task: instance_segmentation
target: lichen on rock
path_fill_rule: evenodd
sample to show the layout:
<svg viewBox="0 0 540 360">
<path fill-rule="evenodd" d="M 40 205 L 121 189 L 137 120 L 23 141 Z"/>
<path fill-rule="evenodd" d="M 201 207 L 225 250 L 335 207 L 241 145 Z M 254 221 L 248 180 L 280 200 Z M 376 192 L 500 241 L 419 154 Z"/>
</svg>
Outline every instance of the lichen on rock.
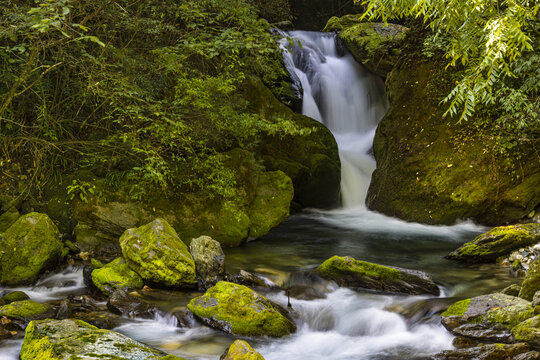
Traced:
<svg viewBox="0 0 540 360">
<path fill-rule="evenodd" d="M 220 360 L 264 360 L 264 357 L 252 348 L 246 341 L 240 340 L 235 340 L 234 343 L 229 346 L 224 353 L 220 358 Z"/>
<path fill-rule="evenodd" d="M 93 270 L 91 275 L 93 284 L 105 295 L 109 295 L 116 289 L 122 290 L 139 289 L 143 287 L 143 280 L 138 274 L 129 268 L 126 262 L 123 258 L 118 258 L 99 268 Z"/>
<path fill-rule="evenodd" d="M 38 303 L 32 300 L 22 300 L 20 301 L 13 301 L 6 305 L 0 306 L 0 317 L 5 317 L 9 319 L 13 319 L 27 321 L 43 318 L 50 314 L 50 307 L 47 305 Z"/>
<path fill-rule="evenodd" d="M 532 301 L 535 295 L 540 289 L 540 259 L 533 261 L 530 266 L 525 278 L 522 284 L 521 289 L 518 296 L 528 301 Z"/>
<path fill-rule="evenodd" d="M 202 321 L 211 326 L 231 334 L 243 336 L 261 336 L 282 337 L 295 331 L 296 327 L 294 323 L 282 314 L 283 310 L 256 292 L 244 286 L 222 281 L 220 281 L 203 295 L 191 300 L 188 306 L 189 310 Z"/>
</svg>

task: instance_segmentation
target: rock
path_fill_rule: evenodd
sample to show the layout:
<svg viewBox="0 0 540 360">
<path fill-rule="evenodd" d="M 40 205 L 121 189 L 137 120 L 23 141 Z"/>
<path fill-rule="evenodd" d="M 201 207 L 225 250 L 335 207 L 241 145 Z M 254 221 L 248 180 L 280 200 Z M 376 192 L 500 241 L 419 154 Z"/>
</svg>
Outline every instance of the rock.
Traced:
<svg viewBox="0 0 540 360">
<path fill-rule="evenodd" d="M 452 345 L 457 348 L 460 349 L 470 348 L 485 345 L 487 345 L 476 340 L 469 338 L 461 337 L 457 337 L 456 336 L 452 342 Z"/>
<path fill-rule="evenodd" d="M 101 254 L 116 254 L 120 252 L 120 248 L 118 240 L 118 236 L 116 236 L 111 233 L 92 228 L 92 226 L 87 224 L 83 221 L 79 221 L 73 230 L 73 235 L 76 241 L 76 245 L 79 250 L 83 252 L 89 252 Z"/>
<path fill-rule="evenodd" d="M 321 299 L 326 298 L 326 293 L 309 285 L 305 284 L 295 284 L 287 288 L 287 295 L 295 299 L 304 300 L 310 300 Z"/>
<path fill-rule="evenodd" d="M 517 355 L 528 352 L 530 350 L 530 346 L 525 343 L 519 343 L 517 344 L 489 344 L 476 347 L 461 349 L 444 351 L 435 355 L 434 359 L 457 360 L 501 360 L 514 359 Z"/>
<path fill-rule="evenodd" d="M 11 225 L 13 225 L 20 216 L 19 212 L 18 211 L 15 207 L 11 207 L 1 215 L 0 216 L 0 233 L 2 233 L 6 231 Z"/>
<path fill-rule="evenodd" d="M 139 360 L 162 359 L 167 355 L 162 352 L 151 348 L 143 344 L 133 340 L 122 334 L 113 331 L 101 329 L 79 320 L 66 319 L 62 320 L 49 320 L 33 321 L 27 327 L 20 355 L 20 360 L 49 359 L 73 359 L 77 358 L 92 359 L 114 359 Z"/>
<path fill-rule="evenodd" d="M 513 296 L 518 296 L 521 289 L 521 286 L 520 286 L 516 284 L 512 284 L 501 291 L 502 294 Z"/>
<path fill-rule="evenodd" d="M 176 311 L 171 314 L 176 318 L 177 322 L 177 326 L 181 328 L 192 328 L 195 324 L 196 322 L 193 313 L 191 312 L 187 309 L 181 309 L 183 310 Z"/>
<path fill-rule="evenodd" d="M 250 287 L 256 287 L 267 288 L 278 287 L 269 280 L 259 275 L 241 269 L 238 274 L 232 278 L 232 281 L 238 284 L 243 285 Z"/>
<path fill-rule="evenodd" d="M 189 249 L 194 260 L 198 282 L 200 289 L 205 290 L 214 285 L 219 281 L 224 279 L 225 273 L 225 255 L 219 243 L 208 236 L 202 236 L 192 240 Z"/>
<path fill-rule="evenodd" d="M 220 360 L 264 360 L 264 357 L 252 348 L 246 341 L 240 340 L 235 340 L 235 342 L 228 347 L 220 358 Z"/>
<path fill-rule="evenodd" d="M 530 344 L 535 348 L 540 349 L 540 315 L 537 315 L 524 321 L 515 326 L 512 330 L 512 333 L 517 341 L 522 342 L 526 342 Z"/>
<path fill-rule="evenodd" d="M 540 360 L 540 352 L 536 351 L 528 351 L 530 352 L 523 353 L 518 355 L 512 358 L 514 359 L 511 360 Z"/>
<path fill-rule="evenodd" d="M 537 291 L 534 296 L 532 301 L 532 305 L 534 309 L 535 314 L 540 314 L 540 291 Z"/>
<path fill-rule="evenodd" d="M 500 324 L 489 324 L 479 323 L 477 324 L 464 324 L 453 329 L 452 332 L 455 336 L 460 336 L 474 339 L 483 342 L 514 343 L 512 334 L 510 330 L 504 326 Z"/>
<path fill-rule="evenodd" d="M 29 296 L 25 293 L 21 291 L 14 291 L 0 298 L 0 305 L 6 305 L 16 301 L 20 301 L 29 300 Z"/>
<path fill-rule="evenodd" d="M 338 31 L 338 36 L 357 61 L 361 63 L 368 69 L 381 77 L 386 78 L 397 62 L 400 55 L 405 36 L 409 29 L 401 25 L 380 23 L 362 22 L 361 18 L 362 14 L 356 15 L 346 15 L 340 18 L 336 17 L 330 18 L 323 31 Z"/>
<path fill-rule="evenodd" d="M 0 306 L 0 317 L 5 317 L 9 319 L 28 321 L 36 319 L 42 319 L 50 315 L 51 308 L 45 304 L 41 304 L 31 300 L 24 300 L 22 301 L 14 301 L 7 305 Z"/>
<path fill-rule="evenodd" d="M 348 256 L 344 257 L 334 256 L 324 262 L 315 270 L 317 274 L 326 279 L 333 280 L 341 286 L 379 291 L 393 293 L 416 294 L 426 294 L 439 295 L 439 289 L 428 274 L 418 271 L 389 267 L 357 260 Z"/>
<path fill-rule="evenodd" d="M 162 286 L 169 287 L 191 287 L 195 286 L 197 282 L 194 261 L 186 246 L 178 236 L 175 230 L 164 219 L 157 219 L 152 222 L 139 228 L 126 230 L 120 239 L 120 243 L 124 257 L 129 267 L 142 277 L 145 281 Z"/>
<path fill-rule="evenodd" d="M 455 71 L 445 71 L 446 59 L 437 55 L 430 57 L 422 55 L 424 36 L 412 28 L 405 38 L 407 51 L 387 77 L 386 87 L 391 106 L 376 129 L 373 146 L 377 167 L 373 173 L 366 200 L 369 209 L 408 221 L 432 224 L 454 224 L 459 220 L 470 219 L 479 224 L 494 226 L 513 222 L 527 217 L 540 201 L 540 168 L 538 164 L 536 150 L 529 142 L 516 140 L 516 145 L 512 150 L 512 154 L 519 154 L 519 158 L 500 150 L 510 141 L 508 137 L 499 135 L 496 122 L 484 121 L 491 118 L 492 110 L 479 109 L 468 121 L 458 122 L 457 117 L 444 116 L 449 104 L 440 104 L 455 86 L 455 80 L 463 75 Z M 478 122 L 483 122 L 484 128 L 477 127 Z"/>
<path fill-rule="evenodd" d="M 521 287 L 521 291 L 519 293 L 519 297 L 529 301 L 532 301 L 534 297 L 536 292 L 540 291 L 540 258 L 531 264 L 524 280 Z"/>
<path fill-rule="evenodd" d="M 71 315 L 73 310 L 72 307 L 71 302 L 67 299 L 63 299 L 59 304 L 57 309 L 56 312 L 55 318 L 58 319 L 62 319 L 69 318 Z"/>
<path fill-rule="evenodd" d="M 296 331 L 296 325 L 282 314 L 283 310 L 256 292 L 244 286 L 222 281 L 220 281 L 203 295 L 191 300 L 188 307 L 193 314 L 206 324 L 231 334 L 242 336 L 262 336 L 281 337 Z"/>
<path fill-rule="evenodd" d="M 130 296 L 130 295 L 121 290 L 115 290 L 107 300 L 107 307 L 112 313 L 129 317 L 130 318 L 138 317 L 148 319 L 154 318 L 157 311 L 156 308 L 144 302 L 140 299 L 134 296 Z"/>
<path fill-rule="evenodd" d="M 62 256 L 63 250 L 63 245 L 59 238 L 59 232 L 56 226 L 47 215 L 38 213 L 30 213 L 21 217 L 3 234 L 4 240 L 0 242 L 0 284 L 11 286 L 29 284 L 37 280 L 39 274 L 55 265 L 59 261 Z"/>
<path fill-rule="evenodd" d="M 411 323 L 415 324 L 423 320 L 430 320 L 434 314 L 441 314 L 456 300 L 451 298 L 431 298 L 429 299 L 423 299 L 403 304 L 398 304 L 384 308 L 387 310 L 395 312 L 410 320 Z"/>
<path fill-rule="evenodd" d="M 450 306 L 441 316 L 442 318 L 441 322 L 448 330 L 452 331 L 461 325 L 474 323 L 499 324 L 504 326 L 509 329 L 527 319 L 531 318 L 534 314 L 531 303 L 520 298 L 498 293 L 483 295 L 472 298 L 459 301 Z"/>
<path fill-rule="evenodd" d="M 540 241 L 540 224 L 532 223 L 528 224 L 522 224 L 507 226 L 497 227 L 485 233 L 478 236 L 471 242 L 466 243 L 459 248 L 448 255 L 448 258 L 458 260 L 472 262 L 489 262 L 494 261 L 499 257 L 507 254 L 514 250 L 524 246 L 533 244 Z"/>
<path fill-rule="evenodd" d="M 139 275 L 129 268 L 126 262 L 123 258 L 118 258 L 102 267 L 92 271 L 92 280 L 94 285 L 105 295 L 110 295 L 115 290 L 120 290 L 139 289 L 143 287 L 143 280 Z"/>
<path fill-rule="evenodd" d="M 105 265 L 102 262 L 94 258 L 91 258 L 90 261 L 91 267 L 94 269 L 98 269 L 103 267 Z"/>
</svg>

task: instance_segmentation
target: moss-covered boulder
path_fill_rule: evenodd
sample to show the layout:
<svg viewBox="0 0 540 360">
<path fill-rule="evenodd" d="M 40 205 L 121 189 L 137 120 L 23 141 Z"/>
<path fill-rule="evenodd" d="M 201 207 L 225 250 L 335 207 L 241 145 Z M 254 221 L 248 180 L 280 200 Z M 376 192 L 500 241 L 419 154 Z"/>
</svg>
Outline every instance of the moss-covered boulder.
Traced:
<svg viewBox="0 0 540 360">
<path fill-rule="evenodd" d="M 224 353 L 220 358 L 220 360 L 264 360 L 264 357 L 252 348 L 246 341 L 240 340 L 235 340 L 235 342 L 228 347 Z"/>
<path fill-rule="evenodd" d="M 263 336 L 280 337 L 290 334 L 296 330 L 295 324 L 282 314 L 283 310 L 256 292 L 244 286 L 223 281 L 220 281 L 203 295 L 192 299 L 188 305 L 189 310 L 204 323 L 231 334 L 243 336 Z"/>
<path fill-rule="evenodd" d="M 135 272 L 129 268 L 126 262 L 123 258 L 118 258 L 99 268 L 93 270 L 91 275 L 93 284 L 105 295 L 110 295 L 115 290 L 120 290 L 139 289 L 143 287 L 143 279 Z"/>
<path fill-rule="evenodd" d="M 46 317 L 51 315 L 50 308 L 48 305 L 38 303 L 34 301 L 30 300 L 23 300 L 21 301 L 14 301 L 6 305 L 0 306 L 0 317 L 5 317 L 9 319 L 28 321 L 36 319 L 42 319 Z"/>
<path fill-rule="evenodd" d="M 521 354 L 528 353 L 531 349 L 527 343 L 507 344 L 496 343 L 494 344 L 489 344 L 468 348 L 451 350 L 447 350 L 439 353 L 434 356 L 435 359 L 444 360 L 475 360 L 480 359 L 499 360 L 516 359 Z"/>
<path fill-rule="evenodd" d="M 205 290 L 214 285 L 219 281 L 224 279 L 225 275 L 225 255 L 219 243 L 208 236 L 202 236 L 192 240 L 189 248 L 190 252 L 194 259 L 198 282 L 200 288 Z"/>
<path fill-rule="evenodd" d="M 526 320 L 534 316 L 534 312 L 531 303 L 521 298 L 498 293 L 484 295 L 459 301 L 451 305 L 445 312 L 441 314 L 442 320 L 442 324 L 451 331 L 456 328 L 464 324 L 473 323 L 499 324 L 504 326 L 509 329 Z"/>
<path fill-rule="evenodd" d="M 164 353 L 133 340 L 122 334 L 113 331 L 101 329 L 79 320 L 68 319 L 64 320 L 49 320 L 31 321 L 26 330 L 20 354 L 20 360 L 46 359 L 51 360 L 84 359 L 147 360 L 156 359 L 171 359 Z"/>
<path fill-rule="evenodd" d="M 522 322 L 517 325 L 512 329 L 512 333 L 517 341 L 522 342 L 526 342 L 530 344 L 535 348 L 540 349 L 540 314 L 533 317 Z"/>
<path fill-rule="evenodd" d="M 368 208 L 382 213 L 409 221 L 433 224 L 453 224 L 459 220 L 471 219 L 480 224 L 497 226 L 527 217 L 540 202 L 540 168 L 532 141 L 516 140 L 511 151 L 503 151 L 509 141 L 507 133 L 496 127 L 492 114 L 478 110 L 468 121 L 459 123 L 456 118 L 444 116 L 447 106 L 441 103 L 461 76 L 453 71 L 444 71 L 446 63 L 437 55 L 430 58 L 423 54 L 423 35 L 412 30 L 408 32 L 405 42 L 408 47 L 405 54 L 387 77 L 386 87 L 391 106 L 376 130 L 373 147 L 377 167 L 373 174 L 366 200 Z"/>
<path fill-rule="evenodd" d="M 124 257 L 129 267 L 143 279 L 153 284 L 169 287 L 192 287 L 196 285 L 197 281 L 194 261 L 187 247 L 165 219 L 157 219 L 138 228 L 126 230 L 120 239 L 120 243 Z"/>
<path fill-rule="evenodd" d="M 331 17 L 323 31 L 338 31 L 338 36 L 357 61 L 361 63 L 368 69 L 378 75 L 385 78 L 393 68 L 397 62 L 402 50 L 403 41 L 409 29 L 401 25 L 366 22 L 362 22 L 361 17 L 361 14 L 356 15 L 346 15 L 340 18 L 336 17 Z"/>
<path fill-rule="evenodd" d="M 22 291 L 14 291 L 0 298 L 0 305 L 4 305 L 9 304 L 15 301 L 21 301 L 28 300 L 30 299 L 28 295 Z"/>
<path fill-rule="evenodd" d="M 18 211 L 15 207 L 10 207 L 7 211 L 0 215 L 0 233 L 4 232 L 12 225 L 13 225 L 20 216 L 19 212 Z"/>
<path fill-rule="evenodd" d="M 540 241 L 540 224 L 534 223 L 522 224 L 497 227 L 487 232 L 476 237 L 473 241 L 466 243 L 448 255 L 448 258 L 470 262 L 489 262 L 494 261 L 499 257 L 506 255 L 519 248 L 535 244 Z"/>
<path fill-rule="evenodd" d="M 37 280 L 39 274 L 55 265 L 61 258 L 63 254 L 63 245 L 59 238 L 59 232 L 56 226 L 47 215 L 38 213 L 29 213 L 19 218 L 3 235 L 4 240 L 0 240 L 0 284 L 11 286 L 25 284 L 29 284 Z"/>
<path fill-rule="evenodd" d="M 439 289 L 428 274 L 419 271 L 390 267 L 372 263 L 357 260 L 348 256 L 345 257 L 333 256 L 316 268 L 315 272 L 322 277 L 336 282 L 341 286 L 379 291 L 393 293 L 418 294 L 428 294 L 439 295 Z"/>
<path fill-rule="evenodd" d="M 73 235 L 75 239 L 77 248 L 81 251 L 86 252 L 91 252 L 100 254 L 115 253 L 119 253 L 120 249 L 118 240 L 118 236 L 116 236 L 111 233 L 101 231 L 93 228 L 89 225 L 82 221 L 79 221 L 73 230 Z"/>
<path fill-rule="evenodd" d="M 522 284 L 521 289 L 519 293 L 519 297 L 532 302 L 535 295 L 540 289 L 540 258 L 531 263 L 528 270 L 525 278 Z"/>
</svg>

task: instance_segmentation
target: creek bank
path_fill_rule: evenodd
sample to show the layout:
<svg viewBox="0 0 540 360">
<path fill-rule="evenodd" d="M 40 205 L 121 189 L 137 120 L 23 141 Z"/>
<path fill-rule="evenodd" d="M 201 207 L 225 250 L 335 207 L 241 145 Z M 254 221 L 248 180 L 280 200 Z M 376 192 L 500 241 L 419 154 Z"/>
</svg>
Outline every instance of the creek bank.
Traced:
<svg viewBox="0 0 540 360">
<path fill-rule="evenodd" d="M 398 293 L 415 295 L 424 294 L 439 295 L 439 289 L 429 275 L 420 271 L 384 266 L 357 260 L 348 256 L 344 257 L 334 256 L 321 264 L 315 271 L 320 276 L 326 279 L 335 281 L 338 285 L 358 289 L 371 290 L 392 293 Z"/>
</svg>

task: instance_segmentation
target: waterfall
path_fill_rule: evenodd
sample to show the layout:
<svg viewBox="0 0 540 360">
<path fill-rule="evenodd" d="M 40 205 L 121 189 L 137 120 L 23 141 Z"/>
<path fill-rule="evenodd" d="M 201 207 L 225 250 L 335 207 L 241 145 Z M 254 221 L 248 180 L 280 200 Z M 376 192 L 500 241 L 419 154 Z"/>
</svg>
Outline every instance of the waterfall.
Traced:
<svg viewBox="0 0 540 360">
<path fill-rule="evenodd" d="M 388 107 L 383 80 L 364 69 L 347 51 L 337 46 L 334 34 L 302 31 L 295 31 L 287 34 L 281 44 L 284 50 L 285 63 L 294 78 L 301 82 L 303 89 L 302 113 L 323 123 L 334 135 L 338 144 L 342 171 L 341 191 L 342 203 L 345 208 L 364 207 L 366 196 L 372 173 L 375 168 L 375 160 L 370 153 L 377 124 L 385 113 Z"/>
</svg>

